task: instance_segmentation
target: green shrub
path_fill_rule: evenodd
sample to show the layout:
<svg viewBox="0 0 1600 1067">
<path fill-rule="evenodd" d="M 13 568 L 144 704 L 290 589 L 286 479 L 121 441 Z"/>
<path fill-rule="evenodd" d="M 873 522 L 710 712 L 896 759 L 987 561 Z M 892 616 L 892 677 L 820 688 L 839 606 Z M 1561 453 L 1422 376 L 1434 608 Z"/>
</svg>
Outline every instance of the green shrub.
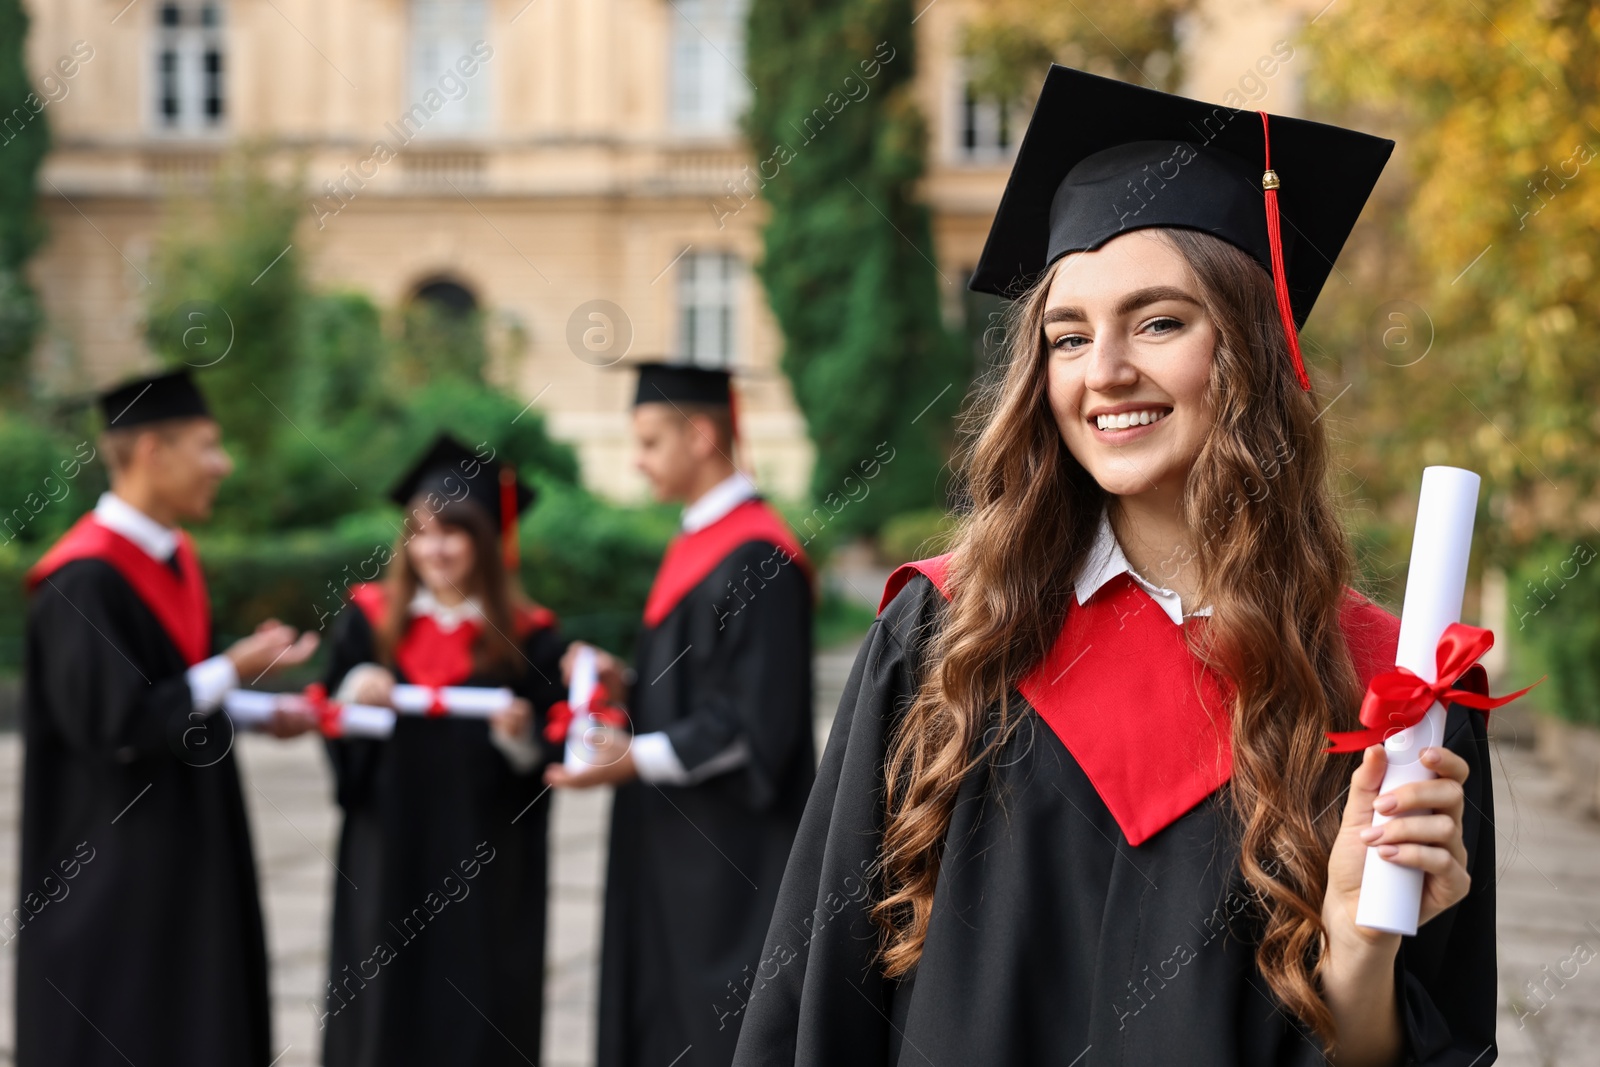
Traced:
<svg viewBox="0 0 1600 1067">
<path fill-rule="evenodd" d="M 20 414 L 0 412 L 0 497 L 0 544 L 19 547 L 47 545 L 61 535 L 81 513 L 93 504 L 106 483 L 93 438 L 73 437 Z"/>
<path fill-rule="evenodd" d="M 1540 708 L 1573 722 L 1600 725 L 1600 612 L 1600 562 L 1592 539 L 1575 542 L 1549 541 L 1523 559 L 1509 575 L 1508 631 L 1518 679 L 1549 676 L 1528 698 Z"/>
<path fill-rule="evenodd" d="M 925 509 L 898 514 L 887 521 L 880 532 L 878 540 L 881 556 L 890 563 L 896 565 L 908 561 L 927 558 L 947 551 L 957 527 L 956 517 L 941 509 Z"/>
<path fill-rule="evenodd" d="M 876 617 L 874 609 L 857 599 L 842 595 L 832 589 L 824 588 L 815 610 L 814 629 L 814 648 L 824 650 L 856 640 L 866 633 Z"/>
<path fill-rule="evenodd" d="M 546 479 L 539 482 L 540 498 L 522 523 L 522 578 L 530 596 L 561 614 L 564 631 L 571 637 L 586 640 L 631 659 L 645 600 L 666 544 L 677 528 L 677 510 L 666 507 L 625 507 L 606 502 L 577 487 Z"/>
</svg>

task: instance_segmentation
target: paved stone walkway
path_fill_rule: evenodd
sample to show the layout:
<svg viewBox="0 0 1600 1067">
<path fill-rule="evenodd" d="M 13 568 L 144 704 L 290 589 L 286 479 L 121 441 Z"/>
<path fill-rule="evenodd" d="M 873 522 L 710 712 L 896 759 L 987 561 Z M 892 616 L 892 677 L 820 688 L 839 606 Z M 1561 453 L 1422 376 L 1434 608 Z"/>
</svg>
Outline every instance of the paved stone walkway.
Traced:
<svg viewBox="0 0 1600 1067">
<path fill-rule="evenodd" d="M 1600 850 L 1600 825 L 1567 816 L 1554 800 L 1558 787 L 1525 747 L 1497 746 L 1497 810 L 1499 826 L 1500 1060 L 1511 1067 L 1574 1067 L 1600 1062 Z M 282 743 L 247 736 L 240 747 L 263 887 L 272 960 L 277 1067 L 308 1067 L 317 1063 L 320 1045 L 315 1017 L 308 1006 L 322 989 L 336 824 L 329 779 L 319 746 L 311 738 Z M 547 1067 L 586 1067 L 592 1062 L 594 997 L 608 794 L 562 794 L 556 798 L 544 1061 Z M 17 826 L 21 749 L 15 734 L 0 736 L 0 905 L 9 910 L 17 896 Z M 853 656 L 849 650 L 818 657 L 818 739 L 823 741 Z M 12 1062 L 14 949 L 0 947 L 0 1064 Z"/>
</svg>

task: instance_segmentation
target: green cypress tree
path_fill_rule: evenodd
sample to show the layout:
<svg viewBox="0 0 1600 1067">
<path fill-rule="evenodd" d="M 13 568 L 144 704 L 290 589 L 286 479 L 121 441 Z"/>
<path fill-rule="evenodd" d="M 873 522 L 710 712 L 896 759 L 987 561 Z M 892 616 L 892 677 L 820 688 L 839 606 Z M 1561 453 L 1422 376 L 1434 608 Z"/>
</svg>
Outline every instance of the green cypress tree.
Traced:
<svg viewBox="0 0 1600 1067">
<path fill-rule="evenodd" d="M 0 390 L 16 394 L 26 391 L 27 360 L 42 317 L 37 300 L 25 276 L 24 265 L 43 240 L 46 230 L 35 205 L 37 175 L 50 140 L 44 100 L 35 92 L 26 73 L 24 49 L 30 21 L 19 0 L 0 0 Z"/>
<path fill-rule="evenodd" d="M 925 165 L 925 128 L 915 103 L 912 9 L 907 0 L 752 0 L 746 66 L 756 92 L 744 126 L 756 160 L 742 187 L 714 208 L 720 219 L 758 191 L 771 207 L 760 274 L 785 342 L 782 362 L 817 451 L 811 489 L 838 532 L 871 532 L 896 513 L 943 504 L 943 471 L 952 437 L 952 418 L 972 375 L 971 361 L 941 318 L 941 293 L 954 300 L 965 279 L 941 276 L 934 262 L 929 211 L 914 195 Z"/>
</svg>

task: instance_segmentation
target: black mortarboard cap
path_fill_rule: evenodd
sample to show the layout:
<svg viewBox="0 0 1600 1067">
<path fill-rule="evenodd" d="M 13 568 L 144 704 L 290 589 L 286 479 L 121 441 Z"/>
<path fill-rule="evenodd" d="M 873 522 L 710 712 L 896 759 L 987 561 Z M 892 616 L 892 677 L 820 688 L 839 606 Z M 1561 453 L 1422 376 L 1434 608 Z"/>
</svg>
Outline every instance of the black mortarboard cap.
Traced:
<svg viewBox="0 0 1600 1067">
<path fill-rule="evenodd" d="M 98 401 L 108 429 L 121 429 L 174 419 L 197 417 L 211 417 L 211 412 L 188 370 L 178 370 L 153 376 L 147 376 L 121 383 L 100 394 Z"/>
<path fill-rule="evenodd" d="M 1321 123 L 1214 105 L 1053 64 L 1047 75 L 969 288 L 1008 297 L 1018 297 L 1048 266 L 1070 252 L 1093 250 L 1121 233 L 1148 227 L 1181 227 L 1210 233 L 1243 249 L 1274 277 L 1285 327 L 1303 386 L 1309 385 L 1299 364 L 1297 336 L 1393 149 L 1393 141 Z M 1274 244 L 1281 246 L 1280 267 L 1274 267 Z"/>
<path fill-rule="evenodd" d="M 720 406 L 731 406 L 731 373 L 726 369 L 705 367 L 683 363 L 649 362 L 633 364 L 639 375 L 634 405 L 653 402 L 687 403 Z"/>
<path fill-rule="evenodd" d="M 491 451 L 489 460 L 447 433 L 441 433 L 429 449 L 391 489 L 390 498 L 404 508 L 418 497 L 434 492 L 442 501 L 471 503 L 481 508 L 503 533 L 515 530 L 516 517 L 534 502 L 537 493 L 518 478 L 513 467 L 495 460 Z"/>
</svg>

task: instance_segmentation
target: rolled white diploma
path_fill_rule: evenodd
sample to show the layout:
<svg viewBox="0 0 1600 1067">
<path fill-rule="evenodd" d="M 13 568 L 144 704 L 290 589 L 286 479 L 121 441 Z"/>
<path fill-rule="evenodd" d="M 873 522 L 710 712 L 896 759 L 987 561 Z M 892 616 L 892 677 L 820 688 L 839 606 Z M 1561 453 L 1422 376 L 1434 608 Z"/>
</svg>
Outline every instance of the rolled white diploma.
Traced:
<svg viewBox="0 0 1600 1067">
<path fill-rule="evenodd" d="M 385 739 L 392 735 L 397 719 L 396 713 L 391 708 L 353 704 L 339 705 L 339 715 L 328 736 Z"/>
<path fill-rule="evenodd" d="M 597 761 L 596 754 L 588 742 L 589 731 L 594 727 L 594 721 L 589 712 L 590 702 L 598 682 L 597 659 L 593 648 L 583 644 L 575 653 L 569 687 L 568 704 L 574 714 L 568 728 L 563 766 L 570 772 L 579 772 L 593 767 Z"/>
<path fill-rule="evenodd" d="M 286 701 L 304 701 L 299 693 L 276 693 L 239 689 L 233 689 L 224 694 L 223 708 L 236 727 L 249 731 L 263 731 L 277 709 Z M 388 708 L 351 704 L 338 704 L 338 719 L 323 731 L 330 736 L 386 738 L 393 733 L 396 712 Z"/>
<path fill-rule="evenodd" d="M 233 689 L 224 693 L 223 708 L 236 727 L 247 730 L 263 729 L 280 705 L 280 700 L 285 694 L 239 689 Z"/>
<path fill-rule="evenodd" d="M 1481 478 L 1471 471 L 1447 466 L 1431 466 L 1424 469 L 1401 618 L 1396 663 L 1430 682 L 1437 681 L 1436 646 L 1446 627 L 1460 620 Z M 1424 873 L 1383 859 L 1375 847 L 1368 847 L 1355 922 L 1361 926 L 1409 936 L 1417 933 Z M 1390 737 L 1384 744 L 1388 763 L 1379 795 L 1405 784 L 1437 776 L 1419 761 L 1422 749 L 1442 744 L 1447 709 L 1436 701 L 1421 722 Z M 1373 825 L 1387 823 L 1392 817 L 1375 812 Z"/>
<path fill-rule="evenodd" d="M 437 688 L 397 683 L 392 689 L 391 704 L 395 710 L 408 714 L 427 714 L 435 705 L 436 696 L 449 715 L 461 717 L 486 718 L 508 709 L 514 700 L 514 692 L 508 688 L 471 687 L 449 686 Z"/>
</svg>

